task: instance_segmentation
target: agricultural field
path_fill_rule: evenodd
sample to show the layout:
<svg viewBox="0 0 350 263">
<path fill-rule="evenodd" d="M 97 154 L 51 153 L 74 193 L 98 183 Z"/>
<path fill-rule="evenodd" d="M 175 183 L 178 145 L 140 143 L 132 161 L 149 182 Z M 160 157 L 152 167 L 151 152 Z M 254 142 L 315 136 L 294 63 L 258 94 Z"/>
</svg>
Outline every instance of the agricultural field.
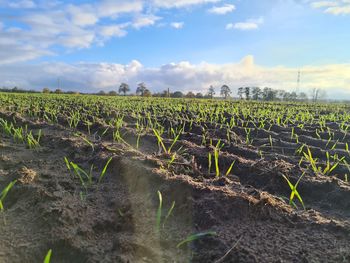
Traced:
<svg viewBox="0 0 350 263">
<path fill-rule="evenodd" d="M 46 262 L 56 262 L 305 262 L 350 262 L 350 105 L 331 104 L 280 103 L 210 100 L 91 96 L 86 95 L 24 94 L 2 93 L 0 100 L 0 262 L 43 262 L 46 255 Z"/>
</svg>

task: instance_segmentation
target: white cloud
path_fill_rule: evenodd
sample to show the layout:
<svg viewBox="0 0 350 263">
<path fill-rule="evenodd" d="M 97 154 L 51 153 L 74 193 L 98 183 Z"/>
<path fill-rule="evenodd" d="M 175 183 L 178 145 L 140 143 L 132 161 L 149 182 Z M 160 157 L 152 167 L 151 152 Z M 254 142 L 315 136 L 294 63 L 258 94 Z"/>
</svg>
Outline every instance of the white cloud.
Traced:
<svg viewBox="0 0 350 263">
<path fill-rule="evenodd" d="M 153 15 L 140 15 L 135 18 L 136 19 L 132 22 L 132 26 L 137 29 L 141 29 L 140 28 L 154 25 L 158 20 L 159 20 L 163 18 Z"/>
<path fill-rule="evenodd" d="M 97 23 L 99 19 L 95 13 L 93 8 L 89 5 L 81 6 L 68 5 L 67 10 L 71 16 L 72 21 L 75 25 L 80 26 L 86 26 L 93 25 Z"/>
<path fill-rule="evenodd" d="M 330 7 L 337 6 L 337 3 L 333 1 L 315 1 L 317 2 L 312 2 L 311 5 L 313 8 L 317 8 Z"/>
<path fill-rule="evenodd" d="M 130 30 L 139 29 L 144 27 L 160 25 L 159 20 L 164 19 L 156 14 L 163 9 L 174 8 L 186 8 L 204 4 L 217 3 L 222 0 L 152 0 L 148 1 L 144 0 L 102 0 L 82 1 L 67 3 L 66 1 L 56 0 L 49 1 L 45 0 L 16 0 L 10 1 L 0 0 L 0 8 L 20 8 L 21 12 L 15 16 L 3 16 L 3 20 L 0 26 L 0 43 L 11 45 L 16 49 L 17 53 L 2 51 L 3 60 L 7 63 L 28 60 L 49 54 L 53 54 L 53 47 L 61 46 L 71 51 L 78 49 L 89 48 L 94 45 L 104 46 L 105 42 L 113 38 L 126 36 Z M 182 22 L 174 22 L 169 25 L 177 29 L 181 29 L 185 24 Z M 225 9 L 232 9 L 232 5 L 226 4 L 221 9 L 217 9 L 216 12 L 226 12 Z M 10 26 L 16 23 L 16 27 Z M 23 57 L 19 52 L 23 52 Z"/>
<path fill-rule="evenodd" d="M 35 8 L 36 6 L 36 5 L 33 1 L 27 0 L 24 0 L 20 1 L 10 1 L 8 4 L 9 7 L 12 8 Z"/>
<path fill-rule="evenodd" d="M 211 3 L 216 3 L 222 1 L 220 0 L 174 0 L 152 0 L 152 5 L 156 7 L 167 8 L 178 8 L 195 5 Z"/>
<path fill-rule="evenodd" d="M 222 6 L 215 6 L 208 10 L 209 13 L 211 13 L 219 15 L 225 15 L 225 14 L 233 12 L 236 8 L 235 5 L 230 4 L 226 4 Z"/>
<path fill-rule="evenodd" d="M 125 13 L 137 13 L 142 11 L 144 6 L 142 1 L 140 0 L 136 0 L 132 1 L 124 0 L 114 1 L 116 0 L 105 0 L 103 1 L 99 1 L 96 5 L 97 13 L 99 17 L 110 17 L 115 18 L 119 15 Z"/>
<path fill-rule="evenodd" d="M 336 15 L 349 15 L 350 13 L 350 1 L 348 0 L 335 0 L 333 1 L 312 1 L 311 3 L 311 7 L 318 9 L 322 9 L 324 13 L 326 13 Z"/>
<path fill-rule="evenodd" d="M 9 42 L 3 41 L 0 40 L 0 65 L 8 64 L 10 63 L 21 62 L 38 58 L 39 57 L 47 55 L 53 55 L 53 53 L 44 49 L 40 49 L 40 48 L 28 45 L 17 45 L 19 44 Z M 11 55 L 8 54 L 10 53 Z"/>
<path fill-rule="evenodd" d="M 345 5 L 347 6 L 340 6 L 330 7 L 328 8 L 323 12 L 335 15 L 346 15 L 350 14 L 350 5 Z"/>
<path fill-rule="evenodd" d="M 122 37 L 126 35 L 127 33 L 128 32 L 123 29 L 126 26 L 120 25 L 107 25 L 109 26 L 104 26 L 100 27 L 99 32 L 103 37 L 111 38 L 112 37 Z"/>
<path fill-rule="evenodd" d="M 264 23 L 264 19 L 262 18 L 258 18 L 260 19 L 249 19 L 243 22 L 231 23 L 227 24 L 226 27 L 227 30 L 234 29 L 245 31 L 252 30 L 256 30 L 258 29 L 260 25 Z"/>
<path fill-rule="evenodd" d="M 182 29 L 184 26 L 184 22 L 173 22 L 169 25 L 172 25 L 170 26 L 176 29 Z"/>
<path fill-rule="evenodd" d="M 322 88 L 328 91 L 329 98 L 350 99 L 350 64 L 340 64 L 317 66 L 306 66 L 299 68 L 284 67 L 280 66 L 272 67 L 266 67 L 255 64 L 253 56 L 247 56 L 237 63 L 219 65 L 206 63 L 194 64 L 187 62 L 171 63 L 155 68 L 144 67 L 141 63 L 135 60 L 126 65 L 107 63 L 80 63 L 76 64 L 56 63 L 46 63 L 35 65 L 27 65 L 23 64 L 0 66 L 0 83 L 25 88 L 40 89 L 44 87 L 56 88 L 57 77 L 61 78 L 62 88 L 66 90 L 77 90 L 85 92 L 95 92 L 102 89 L 107 90 L 116 89 L 119 83 L 126 82 L 135 88 L 140 81 L 144 81 L 153 92 L 160 92 L 169 87 L 172 91 L 179 90 L 185 92 L 192 91 L 205 93 L 210 84 L 218 88 L 223 84 L 229 85 L 235 93 L 239 86 L 253 86 L 268 87 L 293 91 L 297 85 L 296 80 L 298 71 L 301 70 L 301 80 L 300 91 L 308 92 L 314 88 Z"/>
<path fill-rule="evenodd" d="M 249 22 L 237 22 L 239 23 L 235 23 L 233 26 L 234 29 L 243 30 L 253 30 L 258 29 L 258 25 L 257 23 Z"/>
</svg>

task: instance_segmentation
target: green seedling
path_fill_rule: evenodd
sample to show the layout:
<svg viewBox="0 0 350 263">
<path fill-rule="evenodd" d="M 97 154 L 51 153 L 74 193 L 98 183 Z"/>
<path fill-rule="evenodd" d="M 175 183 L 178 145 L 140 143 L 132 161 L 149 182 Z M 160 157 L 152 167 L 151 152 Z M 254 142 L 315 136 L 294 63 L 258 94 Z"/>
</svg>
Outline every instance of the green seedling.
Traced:
<svg viewBox="0 0 350 263">
<path fill-rule="evenodd" d="M 173 148 L 175 144 L 178 140 L 183 130 L 181 129 L 177 135 L 176 135 L 168 149 L 166 147 L 163 141 L 163 139 L 160 135 L 160 132 L 158 130 L 154 129 L 152 129 L 158 141 L 158 145 L 163 149 L 164 153 L 170 154 L 172 149 Z"/>
<path fill-rule="evenodd" d="M 161 223 L 162 209 L 162 195 L 160 191 L 158 191 L 159 204 L 156 216 L 156 229 L 159 233 Z"/>
<path fill-rule="evenodd" d="M 75 134 L 79 137 L 86 143 L 91 147 L 92 151 L 93 153 L 94 151 L 94 144 L 89 140 L 83 136 L 79 134 Z"/>
<path fill-rule="evenodd" d="M 163 222 L 163 229 L 165 226 L 165 224 L 170 216 L 171 216 L 172 213 L 174 208 L 175 208 L 175 201 L 173 201 L 171 206 L 170 209 L 169 209 L 167 214 Z"/>
<path fill-rule="evenodd" d="M 98 183 L 102 183 L 101 182 L 104 177 L 108 167 L 113 158 L 111 157 L 110 157 L 104 167 L 100 174 L 98 181 Z"/>
<path fill-rule="evenodd" d="M 175 161 L 176 157 L 176 151 L 171 157 L 168 163 L 168 170 L 174 161 Z"/>
<path fill-rule="evenodd" d="M 227 171 L 225 175 L 228 176 L 230 173 L 236 161 L 235 159 L 231 164 Z"/>
<path fill-rule="evenodd" d="M 271 135 L 269 135 L 269 140 L 271 148 L 273 148 L 273 140 Z"/>
<path fill-rule="evenodd" d="M 43 262 L 44 263 L 50 263 L 51 260 L 52 250 L 51 248 L 47 253 Z"/>
<path fill-rule="evenodd" d="M 213 231 L 208 231 L 210 232 L 206 232 L 194 234 L 189 236 L 185 239 L 182 241 L 178 243 L 176 247 L 179 248 L 184 245 L 190 242 L 200 239 L 204 237 L 211 236 L 216 236 L 217 234 L 217 233 Z"/>
<path fill-rule="evenodd" d="M 175 201 L 173 201 L 171 206 L 168 212 L 163 221 L 163 224 L 161 224 L 162 220 L 162 214 L 163 204 L 163 200 L 162 195 L 160 191 L 157 191 L 158 196 L 159 200 L 159 203 L 156 215 L 156 229 L 158 233 L 160 230 L 160 226 L 162 225 L 164 229 L 166 222 L 171 215 L 175 206 Z"/>
<path fill-rule="evenodd" d="M 214 159 L 215 163 L 216 177 L 219 177 L 220 176 L 219 161 L 219 150 L 220 149 L 216 148 L 214 150 Z"/>
<path fill-rule="evenodd" d="M 27 145 L 29 149 L 33 149 L 39 147 L 40 147 L 40 140 L 42 135 L 42 131 L 40 129 L 37 137 L 38 138 L 34 138 L 33 134 L 32 133 L 32 132 L 27 133 L 26 135 L 26 139 Z"/>
<path fill-rule="evenodd" d="M 295 195 L 301 204 L 304 210 L 305 210 L 304 202 L 303 201 L 298 191 L 297 192 L 297 187 L 303 176 L 304 176 L 305 172 L 299 177 L 299 178 L 295 185 L 294 186 L 286 176 L 282 174 L 283 177 L 287 182 L 291 190 L 291 192 L 289 200 L 289 204 L 292 205 L 294 204 L 295 207 L 295 203 L 293 202 Z"/>
<path fill-rule="evenodd" d="M 3 212 L 4 210 L 4 204 L 3 206 L 4 200 L 5 200 L 7 196 L 9 191 L 12 189 L 15 184 L 16 184 L 17 180 L 13 180 L 15 181 L 10 182 L 2 191 L 0 194 L 0 211 Z"/>
</svg>

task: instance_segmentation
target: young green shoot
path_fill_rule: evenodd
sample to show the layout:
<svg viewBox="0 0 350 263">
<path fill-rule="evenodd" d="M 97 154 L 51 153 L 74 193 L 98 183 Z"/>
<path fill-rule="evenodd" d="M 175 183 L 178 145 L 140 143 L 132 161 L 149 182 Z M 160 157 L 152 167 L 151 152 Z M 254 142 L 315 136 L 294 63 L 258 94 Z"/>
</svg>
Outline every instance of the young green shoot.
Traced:
<svg viewBox="0 0 350 263">
<path fill-rule="evenodd" d="M 233 167 L 236 161 L 235 159 L 231 164 L 227 171 L 225 175 L 228 176 L 230 174 Z"/>
<path fill-rule="evenodd" d="M 8 194 L 8 193 L 16 183 L 17 181 L 18 180 L 13 180 L 15 181 L 10 182 L 2 191 L 0 194 L 0 212 L 3 212 L 4 210 L 4 204 L 3 206 L 4 201 L 6 198 Z"/>
<path fill-rule="evenodd" d="M 48 250 L 48 251 L 43 262 L 44 263 L 50 263 L 51 259 L 52 251 L 52 249 Z"/>
<path fill-rule="evenodd" d="M 159 203 L 156 216 L 156 228 L 157 232 L 159 232 L 161 223 L 162 211 L 162 195 L 160 191 L 158 190 L 157 194 L 158 192 Z"/>
<path fill-rule="evenodd" d="M 113 158 L 111 156 L 106 163 L 103 169 L 100 174 L 98 181 L 98 184 L 100 184 L 105 175 L 106 172 L 109 165 Z"/>
<path fill-rule="evenodd" d="M 216 236 L 217 234 L 217 233 L 213 231 L 208 231 L 210 232 L 206 232 L 194 234 L 189 236 L 185 239 L 182 241 L 178 243 L 176 247 L 179 248 L 184 245 L 188 243 L 205 237 L 210 236 Z"/>
<path fill-rule="evenodd" d="M 159 191 L 157 191 L 159 202 L 159 203 L 156 215 L 156 231 L 159 232 L 160 230 L 161 224 L 163 229 L 164 228 L 166 223 L 168 219 L 171 215 L 174 209 L 175 205 L 175 201 L 173 201 L 171 206 L 166 215 L 162 224 L 162 218 L 163 200 L 162 193 Z"/>
<path fill-rule="evenodd" d="M 292 205 L 293 205 L 293 203 L 294 197 L 298 197 L 297 198 L 301 204 L 304 210 L 305 210 L 305 206 L 303 201 L 298 191 L 297 192 L 297 187 L 303 176 L 304 176 L 305 172 L 299 177 L 299 178 L 295 185 L 294 186 L 286 176 L 282 174 L 283 177 L 287 182 L 291 190 L 291 192 L 289 200 L 289 204 Z"/>
</svg>

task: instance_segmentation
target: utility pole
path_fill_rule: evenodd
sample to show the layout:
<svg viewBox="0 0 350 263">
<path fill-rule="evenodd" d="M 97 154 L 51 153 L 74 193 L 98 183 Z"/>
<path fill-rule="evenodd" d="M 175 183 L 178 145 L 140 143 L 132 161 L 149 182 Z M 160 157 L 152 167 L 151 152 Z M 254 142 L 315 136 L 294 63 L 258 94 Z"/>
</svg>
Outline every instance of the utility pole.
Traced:
<svg viewBox="0 0 350 263">
<path fill-rule="evenodd" d="M 296 92 L 298 95 L 300 87 L 301 76 L 301 72 L 299 69 L 297 77 L 297 85 Z"/>
</svg>

